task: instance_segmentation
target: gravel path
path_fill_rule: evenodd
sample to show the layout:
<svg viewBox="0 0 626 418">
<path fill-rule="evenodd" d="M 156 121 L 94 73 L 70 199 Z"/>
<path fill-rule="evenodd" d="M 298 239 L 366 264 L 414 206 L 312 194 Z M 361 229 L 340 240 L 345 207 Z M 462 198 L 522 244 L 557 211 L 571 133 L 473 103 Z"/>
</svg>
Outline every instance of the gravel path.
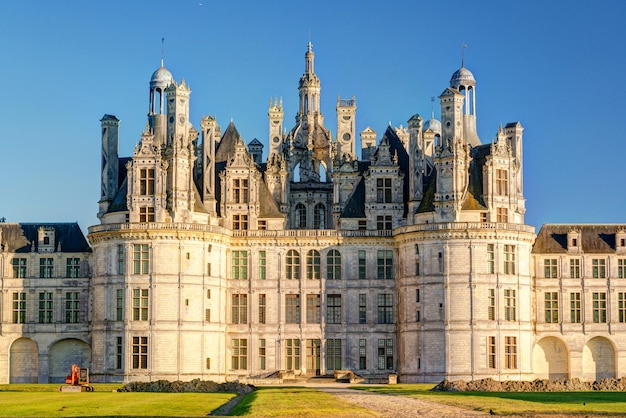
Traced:
<svg viewBox="0 0 626 418">
<path fill-rule="evenodd" d="M 334 395 L 346 401 L 379 413 L 381 417 L 390 418 L 424 417 L 428 418 L 451 417 L 484 417 L 488 414 L 456 407 L 443 405 L 418 399 L 381 394 L 351 389 L 346 387 L 316 387 L 317 390 L 323 391 Z"/>
</svg>

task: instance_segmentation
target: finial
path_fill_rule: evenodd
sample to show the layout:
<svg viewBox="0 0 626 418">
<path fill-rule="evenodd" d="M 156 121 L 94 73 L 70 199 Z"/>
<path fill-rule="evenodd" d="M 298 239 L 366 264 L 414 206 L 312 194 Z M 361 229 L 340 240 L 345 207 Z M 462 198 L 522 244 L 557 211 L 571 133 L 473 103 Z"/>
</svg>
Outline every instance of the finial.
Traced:
<svg viewBox="0 0 626 418">
<path fill-rule="evenodd" d="M 435 118 L 434 111 L 434 107 L 435 97 L 433 96 L 431 96 L 431 119 L 433 119 Z"/>
<path fill-rule="evenodd" d="M 162 49 L 161 53 L 162 51 L 161 63 L 161 67 L 164 67 L 164 37 L 162 37 Z"/>
<path fill-rule="evenodd" d="M 467 48 L 467 45 L 464 41 L 462 44 L 462 67 L 464 67 L 464 49 Z"/>
</svg>

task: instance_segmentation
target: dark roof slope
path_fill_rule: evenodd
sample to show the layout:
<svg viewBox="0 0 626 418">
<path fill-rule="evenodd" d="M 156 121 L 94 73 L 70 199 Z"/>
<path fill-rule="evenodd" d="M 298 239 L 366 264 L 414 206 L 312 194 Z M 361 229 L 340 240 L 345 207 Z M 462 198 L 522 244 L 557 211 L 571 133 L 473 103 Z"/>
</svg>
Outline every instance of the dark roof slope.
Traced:
<svg viewBox="0 0 626 418">
<path fill-rule="evenodd" d="M 581 250 L 585 253 L 608 253 L 615 252 L 615 245 L 616 243 L 615 234 L 622 230 L 626 230 L 626 225 L 586 224 L 544 224 L 541 228 L 534 243 L 532 252 L 536 254 L 567 253 L 567 235 L 570 230 L 577 230 L 581 233 L 580 246 Z"/>
<path fill-rule="evenodd" d="M 364 207 L 365 205 L 365 180 L 362 176 L 355 189 L 350 197 L 346 203 L 346 205 L 341 215 L 341 218 L 366 218 Z"/>
<path fill-rule="evenodd" d="M 228 126 L 221 139 L 216 150 L 215 157 L 215 163 L 221 162 L 228 161 L 232 158 L 235 153 L 235 147 L 238 141 L 242 139 L 236 128 L 233 122 L 231 121 Z"/>
<path fill-rule="evenodd" d="M 32 246 L 34 242 L 34 250 L 38 252 L 38 229 L 42 227 L 55 229 L 55 241 L 54 245 L 55 251 L 59 246 L 59 242 L 63 252 L 91 252 L 91 249 L 87 241 L 78 224 L 74 223 L 22 223 L 18 224 L 14 223 L 0 224 L 0 229 L 2 229 L 2 243 L 6 252 L 27 253 L 32 251 Z"/>
</svg>

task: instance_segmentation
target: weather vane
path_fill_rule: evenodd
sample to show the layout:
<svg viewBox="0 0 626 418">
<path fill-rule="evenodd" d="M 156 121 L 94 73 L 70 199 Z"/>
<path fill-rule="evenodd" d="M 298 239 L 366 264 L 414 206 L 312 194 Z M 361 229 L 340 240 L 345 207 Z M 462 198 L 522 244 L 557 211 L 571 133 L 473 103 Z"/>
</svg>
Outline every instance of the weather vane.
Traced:
<svg viewBox="0 0 626 418">
<path fill-rule="evenodd" d="M 162 37 L 162 49 L 161 53 L 162 51 L 161 63 L 161 67 L 165 66 L 164 65 L 164 39 L 166 38 Z"/>
</svg>

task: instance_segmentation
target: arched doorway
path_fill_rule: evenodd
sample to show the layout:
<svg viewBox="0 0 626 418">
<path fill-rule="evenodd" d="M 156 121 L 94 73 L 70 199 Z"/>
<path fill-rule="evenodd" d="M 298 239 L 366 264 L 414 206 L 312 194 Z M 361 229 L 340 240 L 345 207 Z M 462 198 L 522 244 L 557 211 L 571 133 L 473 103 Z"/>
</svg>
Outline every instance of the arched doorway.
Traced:
<svg viewBox="0 0 626 418">
<path fill-rule="evenodd" d="M 38 383 L 38 350 L 34 341 L 27 338 L 19 338 L 13 342 L 10 348 L 10 370 L 9 383 Z"/>
<path fill-rule="evenodd" d="M 615 351 L 612 343 L 607 339 L 603 337 L 594 337 L 587 342 L 583 350 L 583 380 L 596 381 L 606 378 L 614 378 L 616 374 L 615 371 Z"/>
<path fill-rule="evenodd" d="M 72 364 L 76 364 L 80 367 L 85 368 L 90 368 L 91 358 L 91 347 L 86 343 L 77 339 L 64 339 L 53 344 L 50 349 L 49 362 L 49 383 L 63 383 L 71 368 Z"/>
<path fill-rule="evenodd" d="M 569 378 L 569 353 L 565 344 L 559 339 L 555 337 L 547 337 L 542 339 L 534 346 L 533 353 L 533 372 L 536 378 L 556 380 L 554 379 L 565 379 Z"/>
</svg>

